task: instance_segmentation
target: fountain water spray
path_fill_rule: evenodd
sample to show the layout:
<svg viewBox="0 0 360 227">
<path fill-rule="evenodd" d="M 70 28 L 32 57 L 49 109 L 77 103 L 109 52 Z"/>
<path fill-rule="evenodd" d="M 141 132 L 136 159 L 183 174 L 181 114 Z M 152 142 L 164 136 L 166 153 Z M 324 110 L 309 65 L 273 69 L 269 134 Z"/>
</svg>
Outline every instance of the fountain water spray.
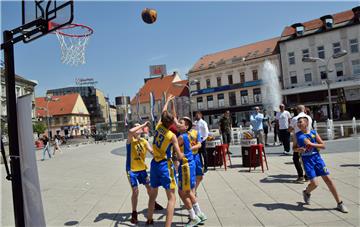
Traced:
<svg viewBox="0 0 360 227">
<path fill-rule="evenodd" d="M 262 74 L 263 86 L 262 84 L 263 90 L 263 103 L 265 107 L 265 108 L 270 111 L 266 111 L 272 116 L 274 112 L 279 110 L 278 108 L 282 101 L 281 90 L 278 76 L 279 78 L 278 70 L 275 64 L 268 60 L 266 60 L 263 65 L 262 70 Z"/>
</svg>

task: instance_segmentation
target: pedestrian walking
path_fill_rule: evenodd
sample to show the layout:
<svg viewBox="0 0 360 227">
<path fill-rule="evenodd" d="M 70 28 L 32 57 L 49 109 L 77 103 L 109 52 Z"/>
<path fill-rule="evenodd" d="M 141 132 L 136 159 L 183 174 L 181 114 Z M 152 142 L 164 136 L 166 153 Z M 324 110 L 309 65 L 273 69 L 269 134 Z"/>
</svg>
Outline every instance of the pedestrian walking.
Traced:
<svg viewBox="0 0 360 227">
<path fill-rule="evenodd" d="M 232 128 L 232 121 L 230 115 L 230 111 L 226 111 L 221 119 L 220 118 L 219 125 L 219 130 L 222 137 L 223 143 L 228 145 L 228 151 L 231 155 L 232 154 L 230 151 L 231 136 Z"/>
<path fill-rule="evenodd" d="M 55 153 L 58 149 L 61 153 L 62 151 L 60 147 L 61 142 L 60 137 L 59 135 L 55 135 L 54 142 L 54 147 L 53 154 L 55 157 Z"/>
<path fill-rule="evenodd" d="M 289 112 L 285 110 L 285 106 L 286 105 L 282 104 L 278 107 L 280 108 L 280 112 L 277 112 L 276 116 L 276 120 L 279 126 L 279 138 L 282 143 L 283 143 L 284 150 L 283 154 L 288 155 L 290 154 L 290 136 L 289 127 L 291 119 L 291 116 Z"/>
<path fill-rule="evenodd" d="M 51 157 L 49 145 L 49 138 L 45 135 L 43 135 L 43 137 L 41 139 L 43 143 L 44 147 L 43 148 L 42 157 L 41 161 L 44 161 L 45 159 L 45 153 L 47 152 L 50 159 Z"/>
<path fill-rule="evenodd" d="M 297 139 L 297 143 L 299 147 L 297 151 L 301 153 L 305 171 L 310 181 L 309 185 L 303 191 L 303 197 L 305 204 L 310 204 L 311 192 L 316 189 L 319 183 L 316 178 L 320 175 L 324 181 L 332 194 L 334 198 L 337 203 L 336 209 L 344 213 L 348 213 L 349 211 L 340 198 L 335 185 L 329 175 L 330 175 L 325 163 L 321 157 L 319 153 L 320 149 L 325 149 L 325 144 L 318 133 L 314 130 L 309 130 L 310 121 L 307 116 L 298 117 L 297 124 L 300 130 L 296 135 Z"/>
<path fill-rule="evenodd" d="M 199 150 L 199 152 L 202 157 L 202 159 L 204 167 L 204 172 L 206 173 L 208 169 L 208 159 L 206 149 L 206 142 L 209 132 L 208 126 L 206 121 L 203 120 L 203 116 L 201 112 L 197 112 L 195 116 L 196 121 L 193 123 L 196 125 L 196 129 L 200 135 L 201 143 L 201 147 Z"/>
<path fill-rule="evenodd" d="M 260 144 L 264 144 L 264 137 L 263 122 L 264 116 L 261 112 L 260 114 L 260 109 L 257 105 L 254 109 L 255 111 L 250 117 L 250 123 L 255 136 L 257 139 L 257 143 Z"/>
</svg>

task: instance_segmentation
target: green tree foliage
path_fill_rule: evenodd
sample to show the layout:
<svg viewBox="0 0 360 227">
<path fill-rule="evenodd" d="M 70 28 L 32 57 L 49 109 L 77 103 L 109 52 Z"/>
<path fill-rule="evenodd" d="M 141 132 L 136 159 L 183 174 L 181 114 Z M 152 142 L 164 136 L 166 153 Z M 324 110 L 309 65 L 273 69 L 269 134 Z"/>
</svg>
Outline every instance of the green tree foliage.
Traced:
<svg viewBox="0 0 360 227">
<path fill-rule="evenodd" d="M 33 124 L 33 132 L 37 133 L 38 136 L 41 136 L 39 135 L 44 133 L 46 129 L 46 125 L 41 122 L 37 122 Z"/>
</svg>

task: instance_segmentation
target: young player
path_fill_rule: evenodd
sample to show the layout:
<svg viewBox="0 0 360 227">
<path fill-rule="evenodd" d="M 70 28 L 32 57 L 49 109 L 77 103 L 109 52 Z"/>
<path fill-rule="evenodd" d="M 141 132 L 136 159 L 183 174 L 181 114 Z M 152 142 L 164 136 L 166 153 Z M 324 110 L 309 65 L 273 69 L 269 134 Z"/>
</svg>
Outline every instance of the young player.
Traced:
<svg viewBox="0 0 360 227">
<path fill-rule="evenodd" d="M 200 155 L 198 152 L 198 151 L 201 147 L 201 140 L 200 135 L 197 130 L 194 127 L 188 132 L 191 145 L 191 149 L 192 151 L 195 164 L 195 168 L 196 182 L 195 189 L 194 187 L 193 192 L 196 196 L 197 189 L 200 183 L 203 179 L 204 172 L 203 167 L 203 166 Z"/>
<path fill-rule="evenodd" d="M 176 181 L 174 173 L 174 167 L 172 159 L 172 147 L 180 160 L 184 157 L 180 150 L 177 138 L 174 133 L 169 130 L 169 128 L 174 121 L 174 116 L 167 111 L 167 107 L 169 103 L 175 96 L 170 95 L 167 99 L 159 122 L 156 127 L 153 142 L 153 154 L 154 158 L 151 162 L 150 175 L 150 184 L 151 188 L 150 193 L 148 208 L 147 220 L 146 225 L 153 225 L 153 215 L 155 202 L 158 192 L 158 187 L 161 186 L 166 190 L 167 197 L 168 199 L 166 220 L 165 227 L 171 227 L 176 199 L 175 195 Z"/>
<path fill-rule="evenodd" d="M 190 227 L 195 226 L 202 222 L 204 222 L 207 218 L 201 210 L 193 191 L 195 188 L 196 183 L 195 168 L 195 163 L 191 147 L 188 131 L 192 128 L 192 124 L 191 120 L 187 117 L 180 118 L 178 130 L 182 134 L 178 137 L 179 145 L 184 154 L 184 158 L 180 160 L 179 173 L 179 195 L 189 213 L 190 217 L 190 222 L 184 226 Z"/>
<path fill-rule="evenodd" d="M 128 133 L 127 148 L 126 168 L 127 174 L 130 184 L 132 188 L 132 195 L 131 199 L 132 205 L 132 212 L 131 223 L 136 224 L 138 223 L 137 212 L 138 195 L 139 195 L 138 183 L 145 185 L 148 195 L 150 195 L 149 177 L 146 171 L 147 167 L 145 161 L 147 150 L 151 153 L 153 152 L 151 147 L 147 140 L 140 137 L 141 133 L 142 133 L 144 128 L 150 125 L 149 121 L 142 124 L 135 124 L 135 127 L 131 128 Z M 160 205 L 156 203 L 155 207 L 158 211 L 163 209 Z"/>
<path fill-rule="evenodd" d="M 329 176 L 329 172 L 324 162 L 319 153 L 320 149 L 325 149 L 325 145 L 323 141 L 319 135 L 315 130 L 308 130 L 309 120 L 307 117 L 299 117 L 298 120 L 297 125 L 301 131 L 296 134 L 298 146 L 298 152 L 301 152 L 303 162 L 305 171 L 310 181 L 309 185 L 307 187 L 303 192 L 303 196 L 305 204 L 310 204 L 310 200 L 311 192 L 318 186 L 318 182 L 315 177 L 321 176 L 331 192 L 335 199 L 337 203 L 337 209 L 344 213 L 348 213 L 348 210 L 340 199 L 337 191 L 335 185 Z"/>
</svg>

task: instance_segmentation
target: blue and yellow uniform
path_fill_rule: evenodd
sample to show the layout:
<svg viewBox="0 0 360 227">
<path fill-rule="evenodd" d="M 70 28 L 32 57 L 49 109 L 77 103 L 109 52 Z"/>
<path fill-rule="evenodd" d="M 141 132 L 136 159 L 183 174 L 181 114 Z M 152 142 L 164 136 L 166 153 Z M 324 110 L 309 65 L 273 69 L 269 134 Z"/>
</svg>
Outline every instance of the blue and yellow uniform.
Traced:
<svg viewBox="0 0 360 227">
<path fill-rule="evenodd" d="M 176 189 L 176 181 L 174 173 L 174 166 L 172 160 L 172 144 L 171 140 L 174 135 L 175 134 L 160 123 L 156 126 L 154 138 L 153 143 L 153 151 L 154 157 L 151 162 L 150 175 L 150 184 L 152 188 L 156 188 L 162 185 L 166 189 Z"/>
<path fill-rule="evenodd" d="M 195 164 L 195 175 L 198 176 L 204 176 L 203 165 L 199 152 L 198 154 L 198 149 L 192 151 Z M 194 146 L 199 143 L 201 144 L 201 139 L 200 135 L 197 130 L 193 129 L 188 132 L 188 133 L 190 141 L 191 147 Z"/>
<path fill-rule="evenodd" d="M 147 184 L 149 183 L 149 179 L 148 175 L 146 171 L 147 167 L 145 163 L 145 159 L 147 150 L 147 142 L 145 139 L 141 138 L 138 139 L 132 138 L 131 141 L 128 141 L 127 146 L 127 150 L 126 169 L 129 181 L 132 187 L 136 187 L 138 186 L 138 182 L 141 184 Z"/>
<path fill-rule="evenodd" d="M 183 140 L 183 144 L 180 148 L 181 150 L 184 154 L 184 158 L 180 161 L 179 172 L 179 189 L 184 191 L 188 191 L 194 188 L 196 184 L 195 167 L 195 163 L 193 154 L 191 150 L 191 146 L 189 137 L 188 132 L 183 133 L 179 136 L 181 136 Z"/>
<path fill-rule="evenodd" d="M 325 163 L 321 157 L 319 152 L 319 148 L 312 147 L 308 150 L 307 150 L 301 154 L 305 171 L 307 176 L 310 180 L 318 176 L 322 176 L 329 175 L 329 172 L 325 164 Z M 305 141 L 306 139 L 310 140 L 311 143 L 316 143 L 316 132 L 315 130 L 311 130 L 309 134 L 304 133 L 300 131 L 296 135 L 299 148 L 300 147 L 306 148 Z"/>
</svg>

